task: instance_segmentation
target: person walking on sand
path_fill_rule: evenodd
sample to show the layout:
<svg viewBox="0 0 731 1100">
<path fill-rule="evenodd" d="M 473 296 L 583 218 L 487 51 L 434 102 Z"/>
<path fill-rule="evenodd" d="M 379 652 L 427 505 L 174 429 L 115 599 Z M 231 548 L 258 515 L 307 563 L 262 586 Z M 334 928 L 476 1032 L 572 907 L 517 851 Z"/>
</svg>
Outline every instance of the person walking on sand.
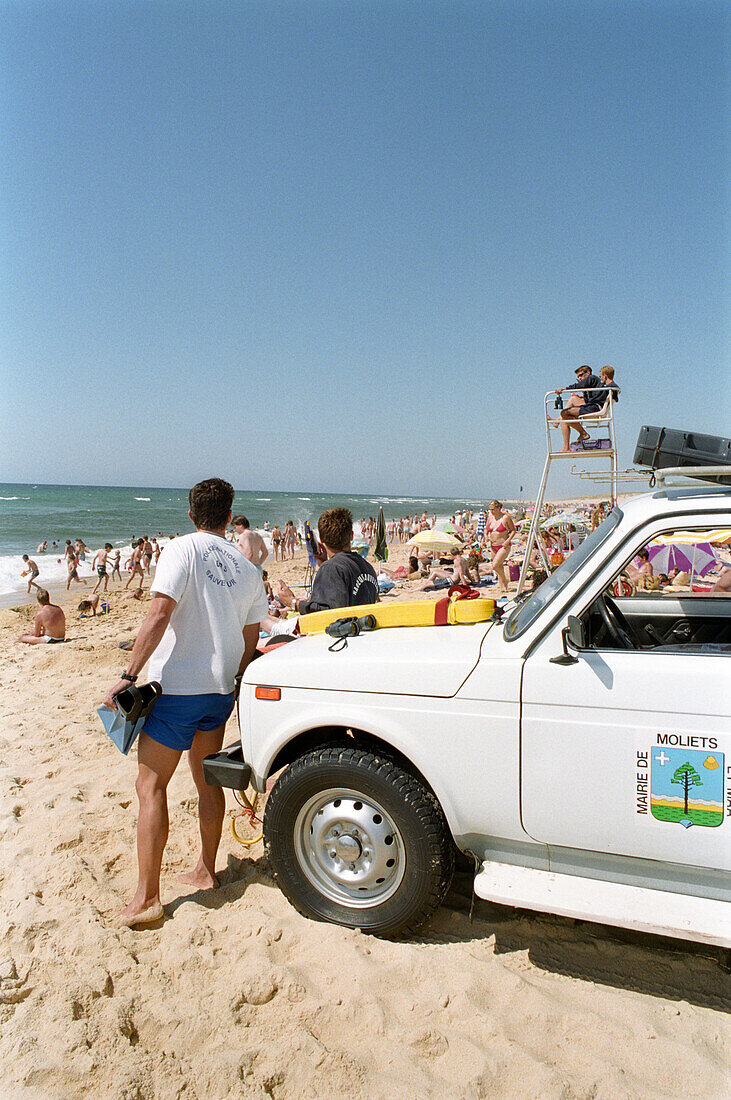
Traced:
<svg viewBox="0 0 731 1100">
<path fill-rule="evenodd" d="M 140 576 L 140 586 L 144 581 L 144 572 L 142 566 L 142 558 L 144 543 L 144 539 L 139 539 L 133 546 L 132 552 L 129 563 L 130 573 L 125 589 L 127 589 L 136 576 Z"/>
<path fill-rule="evenodd" d="M 113 581 L 116 574 L 121 583 L 121 574 L 120 570 L 121 552 L 119 548 L 112 549 L 110 562 L 111 566 L 110 579 Z"/>
<path fill-rule="evenodd" d="M 98 580 L 93 590 L 93 594 L 97 592 L 103 581 L 104 585 L 104 590 L 106 593 L 108 586 L 107 559 L 112 547 L 111 543 L 106 543 L 103 549 L 98 550 L 94 556 L 92 563 L 92 569 L 96 569 Z"/>
<path fill-rule="evenodd" d="M 283 536 L 281 530 L 278 524 L 275 523 L 271 532 L 271 538 L 275 562 L 279 560 L 280 548 L 282 556 L 281 560 L 284 561 Z"/>
<path fill-rule="evenodd" d="M 151 573 L 151 566 L 154 550 L 151 542 L 148 536 L 143 536 L 142 555 L 142 565 L 149 577 Z"/>
<path fill-rule="evenodd" d="M 517 533 L 516 528 L 511 516 L 503 510 L 502 502 L 493 500 L 489 506 L 489 514 L 486 525 L 486 533 L 492 554 L 492 566 L 498 578 L 498 584 L 497 595 L 507 595 L 508 587 L 504 569 L 504 565 L 510 551 L 512 541 Z"/>
<path fill-rule="evenodd" d="M 73 580 L 80 584 L 86 585 L 86 580 L 79 577 L 78 570 L 78 560 L 73 547 L 69 544 L 67 547 L 66 557 L 67 567 L 67 591 L 70 590 L 71 581 Z"/>
<path fill-rule="evenodd" d="M 268 611 L 261 575 L 225 538 L 234 496 L 233 486 L 217 478 L 197 483 L 189 492 L 189 516 L 197 530 L 166 545 L 161 555 L 153 584 L 151 606 L 141 626 L 120 680 L 104 695 L 105 705 L 114 707 L 114 697 L 136 681 L 147 661 L 149 680 L 160 682 L 163 693 L 147 718 L 139 739 L 137 791 L 139 806 L 137 829 L 138 883 L 135 895 L 116 920 L 121 925 L 130 927 L 159 919 L 164 914 L 159 892 L 161 863 L 168 835 L 167 787 L 185 750 L 198 794 L 201 853 L 197 865 L 180 880 L 199 890 L 217 887 L 215 864 L 225 811 L 223 789 L 207 785 L 202 771 L 203 758 L 222 749 L 224 729 L 235 702 L 236 677 L 245 671 L 255 652 L 261 620 Z"/>
<path fill-rule="evenodd" d="M 60 606 L 52 604 L 47 590 L 37 586 L 38 590 L 36 596 L 40 609 L 34 617 L 33 632 L 20 636 L 16 642 L 33 645 L 40 644 L 53 644 L 65 641 L 66 624 L 64 611 Z"/>
<path fill-rule="evenodd" d="M 248 519 L 243 514 L 233 517 L 232 524 L 236 538 L 236 544 L 245 557 L 253 563 L 261 573 L 264 562 L 268 556 L 268 550 L 262 537 L 255 531 L 251 531 Z"/>
<path fill-rule="evenodd" d="M 297 535 L 293 520 L 288 520 L 285 526 L 284 535 L 283 559 L 288 556 L 292 560 L 295 556 L 295 550 L 297 542 Z"/>
<path fill-rule="evenodd" d="M 22 557 L 25 567 L 23 574 L 23 577 L 29 573 L 27 593 L 30 594 L 32 586 L 40 590 L 40 586 L 35 582 L 39 574 L 39 570 L 37 564 L 31 559 L 30 559 L 28 554 L 24 554 Z"/>
</svg>

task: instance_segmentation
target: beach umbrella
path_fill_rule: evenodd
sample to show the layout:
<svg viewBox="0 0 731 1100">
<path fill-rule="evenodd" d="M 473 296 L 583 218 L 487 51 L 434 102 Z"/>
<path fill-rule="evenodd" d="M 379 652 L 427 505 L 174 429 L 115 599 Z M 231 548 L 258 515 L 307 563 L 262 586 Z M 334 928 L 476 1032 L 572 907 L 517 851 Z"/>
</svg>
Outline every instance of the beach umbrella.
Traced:
<svg viewBox="0 0 731 1100">
<path fill-rule="evenodd" d="M 557 527 L 564 525 L 585 526 L 586 522 L 583 517 L 575 513 L 560 513 L 550 517 L 541 524 L 541 528 L 545 530 L 553 527 Z"/>
<path fill-rule="evenodd" d="M 664 536 L 659 536 L 652 542 L 659 544 L 677 544 L 681 545 L 688 544 L 696 545 L 701 544 L 719 544 L 726 545 L 731 544 L 731 528 L 723 528 L 703 532 L 702 536 L 697 532 L 677 532 Z"/>
<path fill-rule="evenodd" d="M 448 520 L 443 526 L 442 530 L 446 533 L 451 534 L 456 533 L 456 529 L 454 525 Z"/>
<path fill-rule="evenodd" d="M 388 550 L 386 538 L 386 526 L 382 506 L 380 506 L 376 526 L 376 539 L 374 551 L 374 556 L 377 561 L 384 562 L 388 559 Z"/>
<path fill-rule="evenodd" d="M 406 543 L 406 547 L 413 547 L 427 551 L 439 553 L 445 552 L 455 549 L 464 549 L 464 543 L 457 535 L 435 530 L 428 530 L 416 534 Z"/>
<path fill-rule="evenodd" d="M 716 560 L 715 555 L 709 543 L 704 541 L 694 544 L 667 542 L 660 543 L 659 540 L 647 547 L 649 559 L 655 573 L 661 572 L 666 574 L 675 569 L 698 576 L 703 576 L 714 567 Z"/>
<path fill-rule="evenodd" d="M 480 512 L 477 525 L 476 534 L 477 539 L 481 541 L 484 535 L 486 526 L 486 518 L 484 509 L 481 509 Z"/>
</svg>

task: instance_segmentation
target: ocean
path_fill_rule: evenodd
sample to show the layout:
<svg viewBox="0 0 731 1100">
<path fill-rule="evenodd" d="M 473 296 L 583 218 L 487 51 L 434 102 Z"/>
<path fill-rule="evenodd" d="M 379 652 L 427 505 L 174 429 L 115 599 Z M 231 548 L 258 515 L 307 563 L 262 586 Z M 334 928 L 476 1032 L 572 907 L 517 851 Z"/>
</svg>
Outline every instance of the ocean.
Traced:
<svg viewBox="0 0 731 1100">
<path fill-rule="evenodd" d="M 10 596 L 25 594 L 27 584 L 20 576 L 24 567 L 21 554 L 28 553 L 40 568 L 39 583 L 55 584 L 66 581 L 66 569 L 60 556 L 66 540 L 81 537 L 92 552 L 81 568 L 81 576 L 90 576 L 93 553 L 107 541 L 123 549 L 122 562 L 124 566 L 125 552 L 134 537 L 185 534 L 193 529 L 188 516 L 188 490 L 170 488 L 0 484 L 0 596 L 6 604 Z M 352 510 L 357 538 L 360 518 L 375 515 L 382 504 L 386 520 L 425 511 L 430 515 L 437 514 L 439 523 L 464 506 L 479 507 L 487 501 L 413 497 L 377 497 L 370 495 L 324 494 L 313 492 L 287 493 L 263 490 L 236 492 L 233 511 L 247 516 L 252 527 L 264 533 L 264 525 L 282 524 L 291 519 L 300 528 L 307 519 L 314 523 L 324 509 L 341 505 Z M 35 548 L 45 539 L 49 549 L 40 555 Z M 55 552 L 51 546 L 54 539 L 58 545 Z"/>
</svg>

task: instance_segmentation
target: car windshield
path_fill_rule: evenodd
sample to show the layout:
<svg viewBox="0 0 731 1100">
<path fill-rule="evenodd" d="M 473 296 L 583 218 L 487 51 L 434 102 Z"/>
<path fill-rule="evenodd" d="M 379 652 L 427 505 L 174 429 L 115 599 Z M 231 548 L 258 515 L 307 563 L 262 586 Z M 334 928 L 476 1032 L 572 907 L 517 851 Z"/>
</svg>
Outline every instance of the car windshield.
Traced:
<svg viewBox="0 0 731 1100">
<path fill-rule="evenodd" d="M 504 636 L 509 641 L 516 639 L 532 624 L 541 612 L 613 532 L 623 517 L 623 513 L 616 507 L 610 514 L 548 578 L 536 591 L 515 608 L 506 622 Z"/>
</svg>

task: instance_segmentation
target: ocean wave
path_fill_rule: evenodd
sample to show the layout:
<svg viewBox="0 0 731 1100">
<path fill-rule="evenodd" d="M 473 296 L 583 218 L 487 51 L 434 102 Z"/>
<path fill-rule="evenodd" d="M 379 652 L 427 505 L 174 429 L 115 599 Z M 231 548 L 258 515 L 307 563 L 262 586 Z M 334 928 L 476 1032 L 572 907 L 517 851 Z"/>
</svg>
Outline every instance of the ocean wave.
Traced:
<svg viewBox="0 0 731 1100">
<path fill-rule="evenodd" d="M 17 500 L 21 498 L 14 496 L 0 496 L 0 500 L 9 501 Z"/>
<path fill-rule="evenodd" d="M 298 497 L 297 499 L 301 501 L 309 501 L 312 499 L 309 497 Z"/>
<path fill-rule="evenodd" d="M 12 593 L 27 594 L 27 578 L 23 578 L 21 574 L 27 567 L 23 561 L 22 555 L 0 555 L 0 595 L 7 595 Z M 37 583 L 44 584 L 57 584 L 64 581 L 67 577 L 67 570 L 63 560 L 49 555 L 39 555 L 35 559 L 39 567 L 40 575 Z M 91 577 L 91 571 L 89 561 L 80 565 L 79 574 L 84 577 Z"/>
<path fill-rule="evenodd" d="M 151 498 L 143 497 L 135 497 L 133 498 L 137 501 L 150 502 Z"/>
<path fill-rule="evenodd" d="M 270 502 L 272 498 L 268 498 L 260 497 L 258 498 L 254 498 L 259 502 Z"/>
<path fill-rule="evenodd" d="M 19 598 L 27 593 L 27 578 L 22 578 L 21 573 L 27 568 L 20 554 L 0 555 L 0 596 L 6 597 L 12 594 L 17 594 Z M 66 582 L 68 574 L 64 558 L 57 556 L 62 552 L 60 547 L 55 551 L 49 551 L 44 554 L 32 555 L 39 568 L 38 582 L 42 585 L 56 585 Z M 100 547 L 90 547 L 85 561 L 79 563 L 79 576 L 88 581 L 94 579 L 95 575 L 91 564 L 95 554 Z M 121 568 L 123 580 L 128 576 L 123 567 L 131 552 L 131 547 L 128 541 L 122 543 L 115 539 L 115 544 L 121 551 Z M 83 592 L 83 588 L 73 585 L 71 592 Z M 159 541 L 161 546 L 166 545 L 169 540 L 162 537 Z"/>
</svg>

